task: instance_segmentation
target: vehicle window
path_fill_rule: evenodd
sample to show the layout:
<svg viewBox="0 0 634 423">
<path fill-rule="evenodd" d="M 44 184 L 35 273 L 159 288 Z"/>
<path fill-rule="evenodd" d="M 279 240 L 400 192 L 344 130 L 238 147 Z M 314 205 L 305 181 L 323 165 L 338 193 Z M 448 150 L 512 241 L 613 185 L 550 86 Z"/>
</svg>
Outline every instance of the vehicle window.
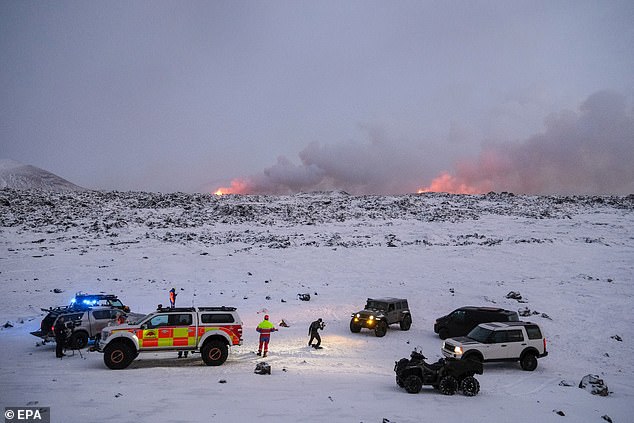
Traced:
<svg viewBox="0 0 634 423">
<path fill-rule="evenodd" d="M 123 304 L 120 300 L 116 299 L 118 300 L 113 300 L 109 301 L 110 305 L 111 305 L 115 307 L 123 308 L 124 305 Z"/>
<path fill-rule="evenodd" d="M 112 313 L 111 315 L 111 310 L 95 310 L 94 312 L 93 310 L 93 315 L 94 319 L 99 320 L 107 320 L 111 319 Z"/>
<path fill-rule="evenodd" d="M 234 323 L 234 318 L 232 314 L 228 313 L 218 313 L 214 314 L 202 314 L 201 319 L 202 323 L 207 324 L 230 323 Z"/>
<path fill-rule="evenodd" d="M 456 321 L 457 322 L 461 322 L 465 321 L 466 317 L 466 311 L 464 310 L 455 310 L 451 315 L 452 320 Z"/>
<path fill-rule="evenodd" d="M 496 343 L 501 343 L 508 342 L 508 332 L 510 331 L 496 331 L 493 336 L 493 342 Z"/>
<path fill-rule="evenodd" d="M 509 315 L 508 316 L 508 321 L 519 321 L 519 317 L 517 313 L 513 313 Z"/>
<path fill-rule="evenodd" d="M 192 315 L 188 313 L 186 314 L 170 314 L 168 319 L 170 327 L 171 326 L 182 326 L 186 325 L 188 326 L 192 324 Z"/>
<path fill-rule="evenodd" d="M 490 336 L 492 332 L 491 330 L 483 328 L 479 326 L 478 326 L 472 330 L 467 336 L 477 341 L 482 343 L 486 343 Z"/>
<path fill-rule="evenodd" d="M 64 320 L 67 322 L 71 320 L 81 320 L 84 313 L 77 313 L 73 314 L 70 314 L 61 316 L 59 317 L 64 317 Z"/>
<path fill-rule="evenodd" d="M 509 330 L 511 331 L 506 331 L 508 334 L 508 342 L 520 342 L 524 340 L 523 334 L 521 330 Z"/>
<path fill-rule="evenodd" d="M 395 305 L 393 304 L 389 304 L 388 309 L 388 311 L 394 311 L 395 309 Z"/>
<path fill-rule="evenodd" d="M 366 305 L 366 309 L 370 309 L 385 310 L 387 309 L 387 304 L 382 302 L 376 301 L 368 301 Z"/>
<path fill-rule="evenodd" d="M 165 315 L 159 315 L 155 316 L 148 322 L 147 323 L 147 327 L 151 329 L 152 328 L 154 328 L 162 326 L 167 326 L 168 324 L 168 315 L 163 314 Z"/>
<path fill-rule="evenodd" d="M 530 325 L 525 327 L 529 339 L 541 339 L 542 335 L 540 330 L 538 326 L 534 325 Z"/>
</svg>

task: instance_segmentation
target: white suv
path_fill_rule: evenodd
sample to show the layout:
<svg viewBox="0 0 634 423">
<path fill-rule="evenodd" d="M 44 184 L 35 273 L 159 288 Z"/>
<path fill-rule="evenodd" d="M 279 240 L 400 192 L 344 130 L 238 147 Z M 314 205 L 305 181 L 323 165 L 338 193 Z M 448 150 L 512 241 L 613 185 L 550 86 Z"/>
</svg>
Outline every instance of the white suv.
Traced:
<svg viewBox="0 0 634 423">
<path fill-rule="evenodd" d="M 546 342 L 538 325 L 530 322 L 492 322 L 478 325 L 465 337 L 451 338 L 444 341 L 441 351 L 445 357 L 473 360 L 481 362 L 506 361 L 519 361 L 523 370 L 532 371 L 537 368 L 537 358 L 547 357 Z"/>
</svg>

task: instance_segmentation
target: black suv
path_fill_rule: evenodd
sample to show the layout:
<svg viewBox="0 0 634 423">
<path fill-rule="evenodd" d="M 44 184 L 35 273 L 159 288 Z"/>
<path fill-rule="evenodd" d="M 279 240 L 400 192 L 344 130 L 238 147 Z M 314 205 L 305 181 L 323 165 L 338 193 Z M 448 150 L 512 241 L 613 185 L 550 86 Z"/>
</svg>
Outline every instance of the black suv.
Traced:
<svg viewBox="0 0 634 423">
<path fill-rule="evenodd" d="M 438 334 L 443 340 L 449 337 L 465 336 L 480 323 L 497 322 L 510 322 L 519 321 L 518 312 L 502 309 L 503 308 L 466 306 L 457 309 L 445 316 L 438 318 L 434 325 L 434 332 Z"/>
<path fill-rule="evenodd" d="M 374 330 L 376 336 L 381 337 L 385 336 L 388 326 L 395 323 L 399 323 L 401 330 L 405 331 L 410 329 L 412 323 L 412 319 L 406 299 L 390 298 L 378 298 L 376 299 L 368 298 L 364 309 L 356 313 L 352 313 L 352 318 L 350 322 L 350 331 L 357 334 L 363 328 Z"/>
</svg>

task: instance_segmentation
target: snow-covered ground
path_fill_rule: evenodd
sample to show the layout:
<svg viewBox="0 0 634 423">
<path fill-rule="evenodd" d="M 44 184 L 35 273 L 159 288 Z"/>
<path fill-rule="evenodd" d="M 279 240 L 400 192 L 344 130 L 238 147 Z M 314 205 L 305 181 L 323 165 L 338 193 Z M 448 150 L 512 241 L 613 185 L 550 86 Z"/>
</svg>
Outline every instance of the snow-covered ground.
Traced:
<svg viewBox="0 0 634 423">
<path fill-rule="evenodd" d="M 52 193 L 0 189 L 0 321 L 14 326 L 0 329 L 0 406 L 51 406 L 52 422 L 437 422 L 603 422 L 606 415 L 614 422 L 634 422 L 634 317 L 634 197 L 531 197 L 496 194 L 477 196 L 419 195 L 388 197 L 355 197 L 339 192 L 276 197 L 98 192 Z M 44 307 L 67 304 L 76 291 L 115 293 L 136 312 L 150 312 L 160 303 L 167 304 L 170 287 L 178 289 L 177 306 L 236 305 L 244 323 L 244 346 L 232 348 L 228 361 L 221 367 L 206 367 L 198 356 L 178 360 L 175 353 L 143 354 L 128 368 L 119 372 L 106 369 L 101 353 L 87 351 L 56 360 L 53 343 L 41 346 L 29 332 L 38 328 Z M 533 373 L 522 371 L 517 363 L 487 364 L 476 397 L 445 396 L 427 387 L 413 396 L 395 385 L 393 363 L 419 347 L 431 361 L 440 357 L 441 340 L 433 332 L 434 319 L 462 305 L 498 306 L 517 310 L 527 308 L 538 313 L 529 318 L 541 326 L 547 338 L 549 354 Z M 382 339 L 365 330 L 357 335 L 349 332 L 350 315 L 373 296 L 407 297 L 415 321 L 408 332 L 393 326 Z M 272 335 L 270 356 L 265 359 L 272 367 L 271 376 L 252 373 L 261 358 L 253 355 L 258 343 L 255 327 L 265 313 L 291 325 Z M 576 387 L 584 374 L 600 374 L 612 393 L 600 398 Z M 307 325 L 319 316 L 326 320 L 322 351 L 307 347 Z M 510 291 L 520 291 L 525 303 L 505 298 Z M 299 301 L 298 293 L 311 293 L 311 301 Z"/>
</svg>

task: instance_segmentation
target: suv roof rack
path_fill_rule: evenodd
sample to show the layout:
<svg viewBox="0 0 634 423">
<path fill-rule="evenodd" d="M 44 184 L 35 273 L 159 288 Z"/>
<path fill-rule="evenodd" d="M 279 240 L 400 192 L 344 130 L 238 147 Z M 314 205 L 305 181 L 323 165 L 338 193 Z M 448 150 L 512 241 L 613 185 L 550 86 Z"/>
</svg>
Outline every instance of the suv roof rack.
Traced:
<svg viewBox="0 0 634 423">
<path fill-rule="evenodd" d="M 198 307 L 198 310 L 201 311 L 235 311 L 237 307 L 218 306 L 214 307 Z"/>
<path fill-rule="evenodd" d="M 196 311 L 194 307 L 181 307 L 177 308 L 167 307 L 158 307 L 156 311 L 165 312 L 192 312 Z"/>
</svg>

